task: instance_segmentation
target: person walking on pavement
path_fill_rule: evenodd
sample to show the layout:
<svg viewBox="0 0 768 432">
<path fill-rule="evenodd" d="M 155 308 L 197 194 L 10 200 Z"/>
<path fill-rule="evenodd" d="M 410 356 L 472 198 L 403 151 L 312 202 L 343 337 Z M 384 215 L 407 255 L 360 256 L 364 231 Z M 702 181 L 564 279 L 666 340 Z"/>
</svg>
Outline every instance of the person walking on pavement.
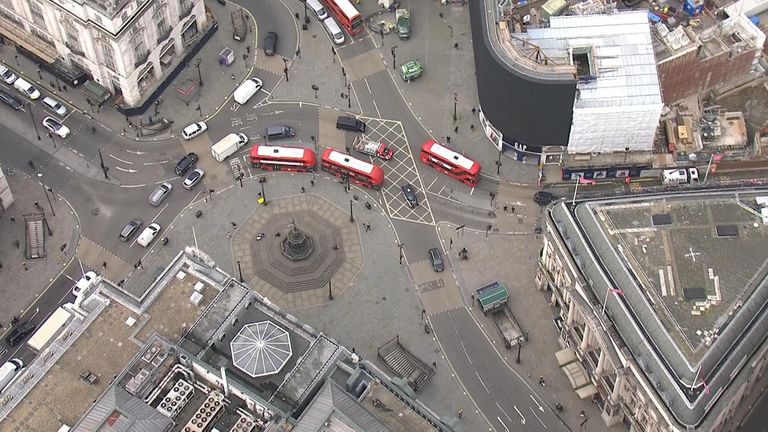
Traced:
<svg viewBox="0 0 768 432">
<path fill-rule="evenodd" d="M 545 380 L 543 376 L 540 376 L 539 380 L 539 384 L 543 387 L 545 387 L 545 384 L 546 386 Z"/>
<path fill-rule="evenodd" d="M 473 293 L 471 294 L 471 298 L 472 306 L 476 305 L 475 304 L 475 294 Z"/>
</svg>

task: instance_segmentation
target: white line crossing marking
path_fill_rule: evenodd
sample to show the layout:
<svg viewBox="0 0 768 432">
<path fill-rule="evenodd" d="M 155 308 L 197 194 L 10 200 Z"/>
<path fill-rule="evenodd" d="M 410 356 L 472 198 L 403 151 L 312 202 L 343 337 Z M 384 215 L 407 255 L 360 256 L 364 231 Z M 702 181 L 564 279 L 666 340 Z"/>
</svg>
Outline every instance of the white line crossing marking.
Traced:
<svg viewBox="0 0 768 432">
<path fill-rule="evenodd" d="M 529 408 L 531 412 L 537 419 L 545 429 L 549 429 L 548 428 L 545 423 L 541 420 L 537 414 L 533 409 L 533 408 L 529 406 Z"/>
</svg>

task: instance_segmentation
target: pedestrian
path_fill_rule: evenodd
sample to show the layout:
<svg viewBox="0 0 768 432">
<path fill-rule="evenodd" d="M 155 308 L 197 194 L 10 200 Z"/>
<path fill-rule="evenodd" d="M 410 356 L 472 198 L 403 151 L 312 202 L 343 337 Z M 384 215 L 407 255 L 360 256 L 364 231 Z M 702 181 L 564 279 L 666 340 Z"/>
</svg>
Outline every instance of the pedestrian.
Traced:
<svg viewBox="0 0 768 432">
<path fill-rule="evenodd" d="M 515 208 L 516 207 L 512 206 L 509 208 L 511 209 L 511 213 L 514 214 L 515 212 Z"/>
<path fill-rule="evenodd" d="M 504 212 L 508 212 L 508 206 L 506 205 L 504 206 L 503 207 Z"/>
<path fill-rule="evenodd" d="M 470 128 L 473 132 L 475 128 L 474 124 L 471 124 L 470 127 Z"/>
<path fill-rule="evenodd" d="M 458 133 L 459 128 L 457 125 L 454 130 L 455 133 Z"/>
<path fill-rule="evenodd" d="M 443 19 L 443 14 L 441 11 L 439 14 L 439 18 L 442 19 Z"/>
<path fill-rule="evenodd" d="M 295 14 L 295 17 L 298 21 L 300 18 L 299 14 L 297 11 Z"/>
<path fill-rule="evenodd" d="M 26 261 L 23 261 L 22 264 L 25 271 L 28 271 L 28 269 Z"/>
<path fill-rule="evenodd" d="M 436 361 L 433 361 L 433 368 L 436 369 L 437 365 Z"/>
<path fill-rule="evenodd" d="M 338 244 L 336 244 L 333 246 L 333 250 L 338 251 L 340 248 Z"/>
<path fill-rule="evenodd" d="M 301 189 L 301 193 L 305 193 L 306 190 L 305 187 L 302 186 Z"/>
<path fill-rule="evenodd" d="M 107 267 L 107 263 L 105 260 L 102 264 L 103 269 L 106 269 Z"/>
<path fill-rule="evenodd" d="M 459 45 L 458 42 L 456 42 L 454 43 L 454 47 L 457 51 L 459 49 Z"/>
<path fill-rule="evenodd" d="M 235 74 L 232 74 L 231 76 L 233 81 L 235 81 Z"/>
<path fill-rule="evenodd" d="M 310 183 L 313 188 L 315 185 L 315 181 L 313 180 L 311 180 Z"/>
<path fill-rule="evenodd" d="M 457 413 L 457 418 L 460 419 L 463 417 L 463 409 L 459 409 Z"/>
<path fill-rule="evenodd" d="M 20 248 L 20 242 L 17 238 L 13 243 L 17 250 Z"/>
<path fill-rule="evenodd" d="M 296 51 L 296 55 L 298 59 L 301 59 L 301 50 L 299 47 Z"/>
<path fill-rule="evenodd" d="M 34 206 L 39 209 L 40 207 L 39 203 L 38 201 L 34 201 Z"/>
<path fill-rule="evenodd" d="M 475 115 L 477 111 L 475 107 L 473 106 L 471 111 L 472 111 L 473 116 Z"/>
<path fill-rule="evenodd" d="M 3 266 L 1 262 L 0 263 L 0 272 L 2 270 Z"/>
<path fill-rule="evenodd" d="M 93 135 L 94 134 L 96 133 L 96 127 L 94 126 L 92 126 L 91 130 Z M 151 115 L 150 117 L 150 124 L 151 122 Z"/>
<path fill-rule="evenodd" d="M 446 137 L 446 141 L 449 145 L 451 142 L 451 137 L 449 136 Z"/>
<path fill-rule="evenodd" d="M 471 295 L 472 306 L 476 305 L 475 304 L 475 296 L 473 292 Z"/>
<path fill-rule="evenodd" d="M 539 384 L 543 387 L 545 387 L 545 384 L 546 386 L 545 380 L 543 376 L 540 376 L 539 380 Z"/>
<path fill-rule="evenodd" d="M 15 224 L 15 217 L 13 216 L 12 215 L 9 219 L 12 224 Z"/>
<path fill-rule="evenodd" d="M 232 235 L 231 232 L 228 231 L 227 234 L 226 233 L 228 239 L 231 239 Z"/>
<path fill-rule="evenodd" d="M 582 409 L 579 414 L 580 417 L 583 418 L 586 416 L 585 410 Z"/>
</svg>

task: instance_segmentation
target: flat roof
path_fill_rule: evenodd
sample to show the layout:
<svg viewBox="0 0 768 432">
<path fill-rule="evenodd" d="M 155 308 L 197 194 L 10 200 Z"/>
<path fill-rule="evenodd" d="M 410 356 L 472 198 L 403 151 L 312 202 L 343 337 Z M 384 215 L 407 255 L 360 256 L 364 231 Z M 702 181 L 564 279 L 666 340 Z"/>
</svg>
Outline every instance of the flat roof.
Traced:
<svg viewBox="0 0 768 432">
<path fill-rule="evenodd" d="M 755 198 L 767 192 L 692 192 L 633 198 L 624 197 L 578 204 L 573 214 L 563 202 L 551 207 L 550 214 L 596 298 L 601 302 L 609 288 L 620 288 L 623 293 L 607 297 L 606 309 L 617 330 L 661 399 L 680 424 L 701 427 L 713 405 L 712 399 L 719 396 L 722 389 L 732 389 L 744 362 L 763 343 L 768 327 L 768 321 L 755 318 L 768 316 L 768 282 L 764 268 L 768 255 L 765 244 L 768 228 L 760 222 Z"/>
</svg>

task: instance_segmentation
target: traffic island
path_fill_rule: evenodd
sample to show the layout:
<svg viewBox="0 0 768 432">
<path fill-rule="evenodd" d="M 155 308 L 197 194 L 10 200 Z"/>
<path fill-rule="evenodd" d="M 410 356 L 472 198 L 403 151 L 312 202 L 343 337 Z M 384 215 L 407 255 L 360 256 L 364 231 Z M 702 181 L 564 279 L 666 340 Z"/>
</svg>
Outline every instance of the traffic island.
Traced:
<svg viewBox="0 0 768 432">
<path fill-rule="evenodd" d="M 283 308 L 290 309 L 322 304 L 343 294 L 363 266 L 362 249 L 357 226 L 348 223 L 349 215 L 321 197 L 312 195 L 294 197 L 270 201 L 270 205 L 251 215 L 233 237 L 232 244 L 234 259 L 240 264 L 241 277 L 251 289 L 258 292 Z"/>
</svg>

